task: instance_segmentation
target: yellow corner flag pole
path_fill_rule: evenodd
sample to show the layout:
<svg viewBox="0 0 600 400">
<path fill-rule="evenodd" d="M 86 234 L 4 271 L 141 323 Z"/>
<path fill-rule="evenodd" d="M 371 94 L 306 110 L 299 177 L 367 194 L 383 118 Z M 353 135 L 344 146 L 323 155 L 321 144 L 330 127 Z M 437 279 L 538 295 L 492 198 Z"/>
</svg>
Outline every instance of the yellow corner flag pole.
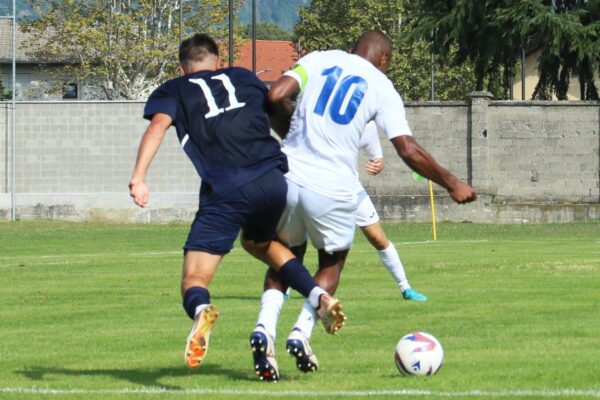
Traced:
<svg viewBox="0 0 600 400">
<path fill-rule="evenodd" d="M 433 240 L 436 241 L 437 239 L 436 226 L 436 222 L 435 209 L 434 200 L 433 185 L 431 180 L 429 180 L 429 185 L 430 199 L 432 215 Z"/>
</svg>

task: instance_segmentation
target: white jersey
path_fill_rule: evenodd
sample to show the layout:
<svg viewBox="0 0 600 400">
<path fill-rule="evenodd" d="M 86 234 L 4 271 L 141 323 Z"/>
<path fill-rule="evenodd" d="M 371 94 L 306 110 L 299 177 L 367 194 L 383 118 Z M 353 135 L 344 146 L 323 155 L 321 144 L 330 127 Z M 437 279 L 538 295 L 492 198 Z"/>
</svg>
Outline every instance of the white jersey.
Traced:
<svg viewBox="0 0 600 400">
<path fill-rule="evenodd" d="M 359 149 L 367 156 L 368 160 L 383 158 L 383 153 L 380 141 L 376 124 L 372 121 L 367 124 L 364 132 L 360 139 L 359 144 Z M 365 191 L 363 186 L 357 177 L 356 182 L 355 180 L 356 193 L 360 194 Z M 360 197 L 358 200 L 360 201 Z"/>
<path fill-rule="evenodd" d="M 373 65 L 362 57 L 337 50 L 312 52 L 298 61 L 294 68 L 284 74 L 297 80 L 301 89 L 290 130 L 284 142 L 283 149 L 289 159 L 289 171 L 286 177 L 301 186 L 328 197 L 343 200 L 353 200 L 356 195 L 356 184 L 358 173 L 356 168 L 360 138 L 368 122 L 374 120 L 379 128 L 391 139 L 400 135 L 412 135 L 406 119 L 402 99 L 389 79 Z"/>
<path fill-rule="evenodd" d="M 383 158 L 383 153 L 381 145 L 378 134 L 377 125 L 373 122 L 369 122 L 366 126 L 365 130 L 359 141 L 359 146 L 360 150 L 364 152 L 368 159 L 371 160 Z"/>
</svg>

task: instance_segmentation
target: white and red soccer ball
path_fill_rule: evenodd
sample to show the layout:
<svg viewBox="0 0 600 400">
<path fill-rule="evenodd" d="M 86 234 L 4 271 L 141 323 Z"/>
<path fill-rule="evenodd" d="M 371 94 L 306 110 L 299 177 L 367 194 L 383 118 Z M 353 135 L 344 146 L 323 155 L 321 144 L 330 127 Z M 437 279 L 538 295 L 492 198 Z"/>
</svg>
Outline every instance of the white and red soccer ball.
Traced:
<svg viewBox="0 0 600 400">
<path fill-rule="evenodd" d="M 439 370 L 442 364 L 444 355 L 443 348 L 437 339 L 430 334 L 423 332 L 413 332 L 401 338 L 396 346 L 395 355 L 395 362 L 400 372 L 404 375 L 433 375 Z"/>
</svg>

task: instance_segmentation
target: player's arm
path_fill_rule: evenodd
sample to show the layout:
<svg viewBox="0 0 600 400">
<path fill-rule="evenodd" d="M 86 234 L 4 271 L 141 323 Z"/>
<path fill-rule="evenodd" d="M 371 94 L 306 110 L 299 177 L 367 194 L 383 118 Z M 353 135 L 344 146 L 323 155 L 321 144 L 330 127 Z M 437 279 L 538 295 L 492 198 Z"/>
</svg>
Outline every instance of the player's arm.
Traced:
<svg viewBox="0 0 600 400">
<path fill-rule="evenodd" d="M 401 135 L 390 139 L 398 154 L 409 167 L 421 175 L 442 186 L 448 191 L 453 200 L 459 203 L 465 203 L 473 201 L 477 198 L 475 191 L 471 186 L 462 181 L 436 162 L 432 156 L 422 147 L 416 141 L 411 135 Z"/>
<path fill-rule="evenodd" d="M 291 97 L 299 91 L 300 86 L 297 80 L 289 76 L 285 75 L 278 79 L 275 83 L 273 83 L 268 93 L 268 101 L 272 127 L 282 139 L 284 138 L 289 130 L 291 118 L 293 111 Z"/>
<path fill-rule="evenodd" d="M 384 158 L 382 157 L 380 158 L 369 159 L 365 165 L 365 171 L 370 175 L 377 175 L 383 171 L 384 167 Z"/>
<path fill-rule="evenodd" d="M 135 204 L 141 207 L 145 207 L 148 201 L 148 189 L 144 181 L 148 170 L 153 159 L 161 145 L 166 132 L 172 123 L 172 119 L 169 115 L 162 113 L 156 113 L 152 118 L 141 140 L 138 151 L 136 163 L 132 173 L 131 179 L 129 183 L 130 194 Z"/>
<path fill-rule="evenodd" d="M 372 121 L 367 124 L 359 143 L 360 148 L 366 155 L 368 159 L 367 163 L 365 165 L 365 171 L 370 175 L 376 175 L 382 172 L 384 168 L 384 161 L 383 154 L 376 124 Z"/>
</svg>

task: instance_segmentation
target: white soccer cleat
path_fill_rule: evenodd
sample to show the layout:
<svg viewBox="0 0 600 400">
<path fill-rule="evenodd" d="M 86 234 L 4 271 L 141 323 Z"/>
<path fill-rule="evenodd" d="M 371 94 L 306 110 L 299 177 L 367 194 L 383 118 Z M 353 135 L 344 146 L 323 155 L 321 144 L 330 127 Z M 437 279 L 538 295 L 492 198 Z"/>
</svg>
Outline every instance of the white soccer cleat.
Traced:
<svg viewBox="0 0 600 400">
<path fill-rule="evenodd" d="M 188 337 L 185 352 L 185 363 L 190 368 L 198 368 L 204 359 L 208 349 L 209 340 L 211 331 L 215 324 L 219 314 L 217 307 L 209 304 L 196 315 L 194 324 Z"/>
<path fill-rule="evenodd" d="M 253 354 L 254 370 L 261 381 L 278 381 L 279 379 L 278 366 L 275 357 L 274 343 L 271 337 L 262 326 L 257 326 L 250 336 L 250 344 Z"/>
<path fill-rule="evenodd" d="M 339 301 L 339 300 L 326 293 L 320 296 L 320 305 L 317 312 L 318 317 L 320 318 L 327 333 L 335 335 L 339 329 L 341 329 L 345 323 L 346 318 Z"/>
<path fill-rule="evenodd" d="M 286 348 L 289 354 L 296 359 L 296 365 L 298 369 L 304 372 L 315 372 L 318 368 L 318 360 L 315 354 L 313 353 L 308 340 L 300 331 L 295 329 L 290 334 L 286 342 Z"/>
</svg>

